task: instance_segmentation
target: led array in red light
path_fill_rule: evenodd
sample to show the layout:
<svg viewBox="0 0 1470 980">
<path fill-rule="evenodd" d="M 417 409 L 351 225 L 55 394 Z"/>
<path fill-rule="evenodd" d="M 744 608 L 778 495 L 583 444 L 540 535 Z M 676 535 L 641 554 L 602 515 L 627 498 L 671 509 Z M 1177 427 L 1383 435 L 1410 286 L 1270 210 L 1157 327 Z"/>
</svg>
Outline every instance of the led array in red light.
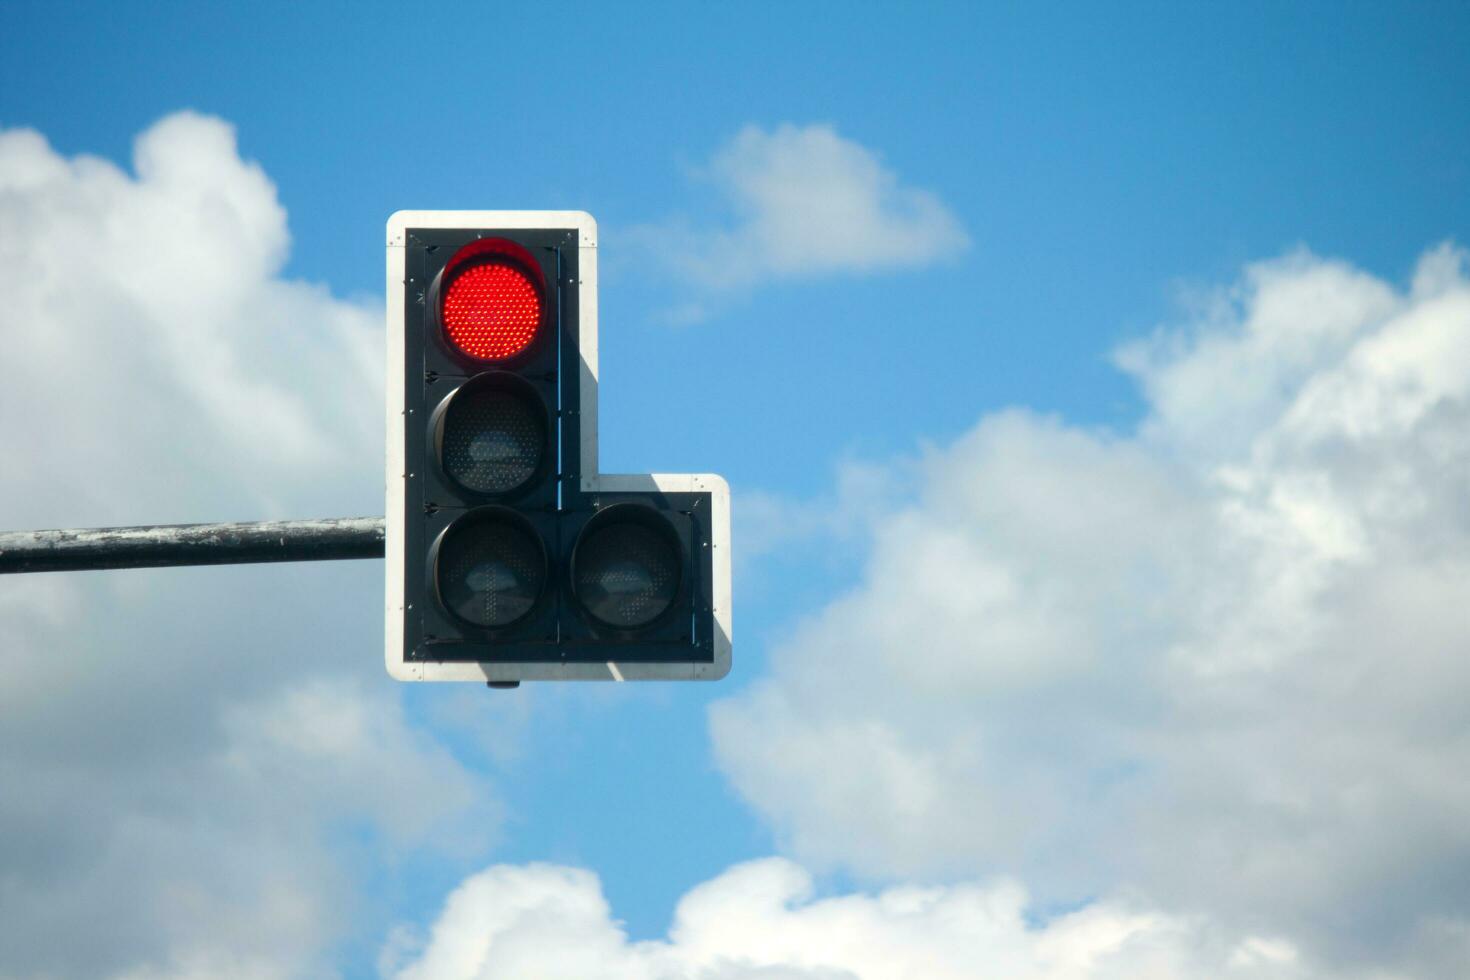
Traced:
<svg viewBox="0 0 1470 980">
<path fill-rule="evenodd" d="M 500 262 L 490 262 L 469 267 L 454 278 L 444 297 L 442 311 L 444 326 L 449 340 L 460 350 L 471 357 L 487 361 L 503 360 L 523 351 L 534 339 L 541 317 L 541 296 L 530 277 L 517 266 Z"/>
</svg>

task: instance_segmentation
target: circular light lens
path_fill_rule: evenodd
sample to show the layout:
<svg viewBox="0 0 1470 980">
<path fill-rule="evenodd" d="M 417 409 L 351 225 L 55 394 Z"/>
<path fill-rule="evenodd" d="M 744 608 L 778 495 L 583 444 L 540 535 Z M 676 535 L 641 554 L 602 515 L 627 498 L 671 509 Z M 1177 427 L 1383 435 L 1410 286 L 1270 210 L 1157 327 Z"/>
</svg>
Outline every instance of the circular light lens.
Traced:
<svg viewBox="0 0 1470 980">
<path fill-rule="evenodd" d="M 526 350 L 535 337 L 541 319 L 542 305 L 541 295 L 529 275 L 518 266 L 511 263 L 492 261 L 469 266 L 452 278 L 442 300 L 442 319 L 448 339 L 457 349 L 479 361 L 502 361 Z"/>
<path fill-rule="evenodd" d="M 602 623 L 618 628 L 631 629 L 649 625 L 671 607 L 677 595 L 681 576 L 681 561 L 668 536 L 644 520 L 611 519 L 594 527 L 576 547 L 574 562 L 574 586 L 578 599 L 590 614 Z"/>
<path fill-rule="evenodd" d="M 489 628 L 505 627 L 529 614 L 546 585 L 546 562 L 544 549 L 533 530 L 507 513 L 489 515 L 450 526 L 436 556 L 436 575 L 441 601 L 451 613 L 472 624 Z"/>
<path fill-rule="evenodd" d="M 531 395 L 487 382 L 470 381 L 452 397 L 444 413 L 440 447 L 442 463 L 445 473 L 462 486 L 474 492 L 491 494 L 506 493 L 524 485 L 540 468 L 545 451 L 546 435 L 544 413 Z"/>
</svg>

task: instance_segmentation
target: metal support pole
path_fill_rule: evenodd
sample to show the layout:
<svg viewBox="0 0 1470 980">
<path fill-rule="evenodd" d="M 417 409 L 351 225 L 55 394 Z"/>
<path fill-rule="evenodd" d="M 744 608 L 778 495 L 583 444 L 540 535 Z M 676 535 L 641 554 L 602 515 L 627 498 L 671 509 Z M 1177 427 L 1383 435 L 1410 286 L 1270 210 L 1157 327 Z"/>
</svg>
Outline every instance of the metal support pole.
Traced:
<svg viewBox="0 0 1470 980">
<path fill-rule="evenodd" d="M 111 528 L 0 532 L 0 574 L 58 571 L 379 558 L 384 556 L 384 522 L 382 517 L 242 523 L 194 524 Z"/>
</svg>

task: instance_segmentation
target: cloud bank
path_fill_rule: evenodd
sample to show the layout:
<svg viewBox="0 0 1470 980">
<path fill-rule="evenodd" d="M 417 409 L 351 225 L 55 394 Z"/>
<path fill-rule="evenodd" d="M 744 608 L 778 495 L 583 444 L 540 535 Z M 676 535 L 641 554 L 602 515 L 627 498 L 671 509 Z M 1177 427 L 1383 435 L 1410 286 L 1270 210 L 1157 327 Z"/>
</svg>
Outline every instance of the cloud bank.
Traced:
<svg viewBox="0 0 1470 980">
<path fill-rule="evenodd" d="M 0 577 L 0 977 L 329 976 L 333 946 L 387 915 L 360 902 L 362 880 L 451 836 L 482 849 L 500 820 L 491 788 L 406 717 L 381 668 L 380 567 L 373 563 Z M 336 299 L 323 287 L 282 277 L 289 241 L 286 216 L 265 173 L 238 155 L 232 128 L 217 119 L 180 112 L 137 137 L 132 174 L 101 158 L 61 156 L 35 131 L 0 131 L 0 507 L 6 526 L 20 528 L 373 514 L 381 511 L 381 310 Z"/>
<path fill-rule="evenodd" d="M 1095 432 L 1020 410 L 990 416 L 953 444 L 888 469 L 850 468 L 833 505 L 870 543 L 862 584 L 797 626 L 772 657 L 772 674 L 714 708 L 710 724 L 720 765 L 806 866 L 846 868 L 886 883 L 871 890 L 819 897 L 805 868 L 781 858 L 737 867 L 688 893 L 664 941 L 628 942 L 589 872 L 541 865 L 492 868 L 464 882 L 426 933 L 400 927 L 383 953 L 383 973 L 407 978 L 550 977 L 734 980 L 936 977 L 1440 978 L 1470 961 L 1470 664 L 1470 508 L 1470 278 L 1460 249 L 1427 252 L 1406 289 L 1304 252 L 1251 266 L 1237 285 L 1206 297 L 1197 318 L 1119 351 L 1151 409 L 1134 434 Z M 491 786 L 407 717 L 380 673 L 376 565 L 338 565 L 0 578 L 0 909 L 0 977 L 330 976 L 338 944 L 385 929 L 384 913 L 361 902 L 364 881 L 452 838 L 483 851 L 501 817 Z M 97 158 L 60 156 L 32 131 L 0 131 L 0 419 L 0 505 L 15 528 L 373 512 L 380 504 L 381 392 L 379 313 L 281 275 L 290 239 L 274 187 L 221 121 L 183 112 L 139 136 L 132 174 Z M 710 165 L 741 218 L 688 252 L 689 274 L 711 291 L 751 282 L 920 264 L 962 244 L 963 233 L 935 198 L 903 187 L 869 152 L 826 129 L 747 130 Z M 768 522 L 809 538 L 834 532 L 824 505 L 788 512 L 767 498 Z M 798 233 L 853 222 L 814 260 Z"/>
<path fill-rule="evenodd" d="M 583 870 L 547 865 L 493 867 L 465 881 L 450 897 L 427 935 L 400 932 L 383 952 L 384 973 L 398 980 L 831 980 L 1139 980 L 1143 978 L 1294 980 L 1306 977 L 1290 944 L 1257 936 L 1231 945 L 1204 923 L 1115 904 L 1097 904 L 1038 926 L 1027 925 L 1025 890 L 1010 882 L 929 887 L 895 887 L 875 894 L 853 893 L 817 899 L 809 873 L 791 861 L 775 858 L 737 866 L 691 890 L 679 903 L 666 940 L 630 942 L 612 917 L 595 876 Z"/>
<path fill-rule="evenodd" d="M 870 518 L 871 551 L 861 585 L 800 623 L 771 655 L 772 674 L 711 710 L 716 755 L 736 786 L 800 859 L 882 878 L 1014 874 L 1049 908 L 1125 891 L 1182 915 L 1203 915 L 1240 935 L 1281 935 L 1346 972 L 1349 964 L 1381 964 L 1417 977 L 1446 977 L 1470 959 L 1470 623 L 1470 295 L 1466 252 L 1446 245 L 1425 254 L 1406 290 L 1305 251 L 1249 267 L 1238 285 L 1208 296 L 1197 319 L 1123 348 L 1117 360 L 1142 385 L 1150 411 L 1131 436 L 1087 430 L 1018 409 L 988 417 L 951 445 L 927 453 L 908 476 L 921 487 L 907 505 Z"/>
</svg>

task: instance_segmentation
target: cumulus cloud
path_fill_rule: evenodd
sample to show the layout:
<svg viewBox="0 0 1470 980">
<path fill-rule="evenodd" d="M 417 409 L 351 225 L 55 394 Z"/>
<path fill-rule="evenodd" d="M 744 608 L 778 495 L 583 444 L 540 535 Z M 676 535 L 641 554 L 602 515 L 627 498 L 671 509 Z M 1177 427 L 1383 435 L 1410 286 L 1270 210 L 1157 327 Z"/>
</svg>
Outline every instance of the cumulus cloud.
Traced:
<svg viewBox="0 0 1470 980">
<path fill-rule="evenodd" d="M 1245 933 L 1279 934 L 1338 963 L 1380 963 L 1423 977 L 1449 976 L 1470 957 L 1470 616 L 1470 288 L 1465 251 L 1445 245 L 1425 254 L 1408 289 L 1304 252 L 1250 266 L 1239 283 L 1207 297 L 1196 319 L 1125 347 L 1117 357 L 1148 397 L 1148 417 L 1129 435 L 1088 430 L 1019 410 L 992 415 L 920 463 L 920 490 L 874 525 L 862 584 L 797 626 L 771 655 L 772 674 L 711 710 L 713 740 L 724 771 L 799 857 L 872 875 L 1017 874 L 1046 906 L 1131 890 L 1155 904 Z"/>
<path fill-rule="evenodd" d="M 35 131 L 13 130 L 0 135 L 0 207 L 8 233 L 0 239 L 0 270 L 8 299 L 0 326 L 7 376 L 0 398 L 12 464 L 0 476 L 11 518 L 29 522 L 65 508 L 68 518 L 102 522 L 149 516 L 218 516 L 219 500 L 253 511 L 285 512 L 282 485 L 296 495 L 290 502 L 336 513 L 345 487 L 359 508 L 376 504 L 361 451 L 381 447 L 381 421 L 370 414 L 383 388 L 377 311 L 335 299 L 321 286 L 280 278 L 290 237 L 274 187 L 258 165 L 239 159 L 232 129 L 217 120 L 183 112 L 163 120 L 139 136 L 135 148 L 135 177 L 96 157 L 62 158 Z M 54 487 L 65 480 L 69 499 L 57 502 Z M 312 496 L 309 475 L 323 490 Z"/>
<path fill-rule="evenodd" d="M 640 229 L 632 237 L 655 250 L 688 281 L 709 290 L 726 290 L 765 281 L 812 278 L 844 273 L 864 273 L 929 265 L 968 245 L 968 238 L 960 222 L 934 193 L 904 184 L 873 151 L 840 135 L 831 125 L 797 126 L 787 123 L 768 131 L 750 124 L 716 152 L 699 172 L 726 200 L 733 218 L 721 227 L 685 222 Z M 694 320 L 705 314 L 703 305 L 696 302 L 682 308 L 679 315 Z"/>
<path fill-rule="evenodd" d="M 689 891 L 678 904 L 667 939 L 631 943 L 614 920 L 594 875 L 582 870 L 546 865 L 493 867 L 468 879 L 452 894 L 426 936 L 405 928 L 384 950 L 383 971 L 397 980 L 868 980 L 1095 980 L 1148 978 L 1188 980 L 1304 980 L 1313 974 L 1290 943 L 1263 935 L 1230 942 L 1203 920 L 1161 914 L 1120 902 L 1095 904 L 1040 925 L 1028 923 L 1026 891 L 1011 881 L 930 887 L 896 887 L 872 894 L 852 893 L 816 898 L 809 872 L 787 860 L 775 858 L 739 865 Z"/>
<path fill-rule="evenodd" d="M 448 837 L 482 850 L 500 815 L 489 786 L 406 717 L 381 668 L 381 568 L 373 563 L 322 564 L 0 577 L 0 976 L 319 976 L 331 972 L 326 953 L 386 914 L 358 900 L 362 879 Z M 290 236 L 274 186 L 259 166 L 240 158 L 232 128 L 218 119 L 182 112 L 152 126 L 136 140 L 132 173 L 100 158 L 61 156 L 32 130 L 0 131 L 0 510 L 8 527 L 30 528 L 382 513 L 381 308 L 342 301 L 321 286 L 282 277 Z"/>
<path fill-rule="evenodd" d="M 900 502 L 914 475 L 913 465 L 886 466 L 850 458 L 837 467 L 834 491 L 820 497 L 805 501 L 794 501 L 776 494 L 757 490 L 748 490 L 741 493 L 735 518 L 738 522 L 733 537 L 737 550 L 735 558 L 743 571 L 755 572 L 754 563 L 780 548 L 799 542 L 821 539 L 827 542 L 856 538 Z"/>
</svg>

